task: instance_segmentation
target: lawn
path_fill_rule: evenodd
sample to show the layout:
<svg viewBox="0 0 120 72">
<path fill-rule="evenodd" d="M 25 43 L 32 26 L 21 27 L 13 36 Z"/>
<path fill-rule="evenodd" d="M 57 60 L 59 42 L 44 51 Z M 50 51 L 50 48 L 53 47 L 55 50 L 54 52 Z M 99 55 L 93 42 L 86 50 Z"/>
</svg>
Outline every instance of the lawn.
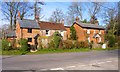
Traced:
<svg viewBox="0 0 120 72">
<path fill-rule="evenodd" d="M 92 51 L 88 48 L 83 48 L 77 49 L 73 48 L 75 49 L 45 49 L 39 50 L 36 52 L 29 52 L 25 53 L 26 55 L 37 54 L 42 54 L 55 53 L 59 53 L 72 52 L 85 52 Z M 2 55 L 21 55 L 23 53 L 19 50 L 11 50 L 7 51 L 2 51 Z M 114 50 L 119 48 L 109 48 L 105 49 L 99 48 L 94 48 L 96 49 L 91 49 L 97 51 L 110 50 Z"/>
<path fill-rule="evenodd" d="M 41 54 L 54 53 L 59 53 L 72 52 L 86 52 L 91 50 L 87 48 L 84 49 L 82 48 L 80 49 L 46 49 L 40 50 L 36 52 L 32 53 L 30 52 L 26 54 Z"/>
</svg>

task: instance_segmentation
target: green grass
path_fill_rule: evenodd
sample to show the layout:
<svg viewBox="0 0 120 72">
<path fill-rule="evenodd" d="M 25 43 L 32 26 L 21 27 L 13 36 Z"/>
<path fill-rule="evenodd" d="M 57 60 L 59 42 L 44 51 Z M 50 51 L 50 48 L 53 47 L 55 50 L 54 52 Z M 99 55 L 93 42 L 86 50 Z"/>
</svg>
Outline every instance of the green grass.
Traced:
<svg viewBox="0 0 120 72">
<path fill-rule="evenodd" d="M 2 51 L 2 55 L 21 55 L 23 53 L 19 50 L 11 50 L 7 51 Z"/>
<path fill-rule="evenodd" d="M 45 49 L 39 50 L 36 52 L 29 52 L 25 53 L 28 55 L 35 54 L 42 54 L 55 53 L 59 53 L 72 52 L 85 52 L 92 51 L 88 48 L 82 48 L 78 49 L 74 48 L 75 49 Z M 2 51 L 2 55 L 22 55 L 22 52 L 19 50 L 11 50 L 7 51 Z M 91 49 L 97 51 L 110 50 L 114 50 L 119 48 L 108 48 L 104 49 L 100 48 L 93 48 L 95 49 Z"/>
<path fill-rule="evenodd" d="M 99 50 L 97 51 L 102 50 L 115 50 L 120 48 L 116 47 L 111 47 L 113 48 L 108 48 L 104 49 L 100 48 L 95 48 L 91 50 Z"/>
<path fill-rule="evenodd" d="M 41 54 L 54 53 L 59 53 L 72 52 L 86 52 L 91 50 L 87 48 L 84 49 L 82 48 L 80 49 L 46 49 L 40 50 L 36 52 L 32 53 L 30 52 L 26 54 Z"/>
</svg>

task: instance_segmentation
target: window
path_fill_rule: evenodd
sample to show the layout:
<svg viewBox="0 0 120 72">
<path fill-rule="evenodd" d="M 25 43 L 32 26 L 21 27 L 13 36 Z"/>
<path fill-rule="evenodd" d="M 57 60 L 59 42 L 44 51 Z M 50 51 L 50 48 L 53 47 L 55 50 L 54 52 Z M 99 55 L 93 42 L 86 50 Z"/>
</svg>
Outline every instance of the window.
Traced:
<svg viewBox="0 0 120 72">
<path fill-rule="evenodd" d="M 88 37 L 88 41 L 90 44 L 90 37 Z"/>
<path fill-rule="evenodd" d="M 101 36 L 99 39 L 99 42 L 101 42 Z"/>
<path fill-rule="evenodd" d="M 32 42 L 32 38 L 28 38 L 28 42 Z"/>
<path fill-rule="evenodd" d="M 32 33 L 32 29 L 30 28 L 28 28 L 28 33 Z"/>
<path fill-rule="evenodd" d="M 96 33 L 95 29 L 94 31 L 94 35 Z"/>
<path fill-rule="evenodd" d="M 101 31 L 99 29 L 99 34 L 101 34 Z"/>
<path fill-rule="evenodd" d="M 90 29 L 88 29 L 87 32 L 87 34 L 90 34 Z"/>
<path fill-rule="evenodd" d="M 61 32 L 61 36 L 64 36 L 64 32 L 62 30 Z"/>
<path fill-rule="evenodd" d="M 46 30 L 46 35 L 48 35 L 49 30 Z"/>
</svg>

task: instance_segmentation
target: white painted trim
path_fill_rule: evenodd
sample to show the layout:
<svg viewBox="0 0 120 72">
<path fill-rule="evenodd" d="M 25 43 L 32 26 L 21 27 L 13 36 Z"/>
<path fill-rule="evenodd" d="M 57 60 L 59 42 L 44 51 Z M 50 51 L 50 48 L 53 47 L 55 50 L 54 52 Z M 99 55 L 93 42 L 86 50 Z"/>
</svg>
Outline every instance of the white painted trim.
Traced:
<svg viewBox="0 0 120 72">
<path fill-rule="evenodd" d="M 90 29 L 87 29 L 87 34 L 90 34 Z"/>
<path fill-rule="evenodd" d="M 101 37 L 99 37 L 99 42 L 101 42 Z"/>
<path fill-rule="evenodd" d="M 88 37 L 88 42 L 90 42 L 90 37 Z"/>
</svg>

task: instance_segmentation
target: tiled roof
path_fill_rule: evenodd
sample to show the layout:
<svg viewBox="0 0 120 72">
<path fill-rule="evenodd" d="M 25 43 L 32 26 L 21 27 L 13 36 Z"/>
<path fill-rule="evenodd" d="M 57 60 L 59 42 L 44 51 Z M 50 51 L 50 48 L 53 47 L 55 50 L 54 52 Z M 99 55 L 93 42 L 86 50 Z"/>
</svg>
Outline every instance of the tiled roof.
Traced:
<svg viewBox="0 0 120 72">
<path fill-rule="evenodd" d="M 45 29 L 52 30 L 66 30 L 63 24 L 62 23 L 58 23 L 48 22 L 40 21 L 39 23 L 41 31 L 42 30 L 47 30 Z"/>
<path fill-rule="evenodd" d="M 36 20 L 22 19 L 24 20 L 19 20 L 20 26 L 22 28 L 40 28 L 37 22 L 36 21 Z"/>
<path fill-rule="evenodd" d="M 74 22 L 75 25 L 75 23 L 84 28 L 88 28 L 95 29 L 106 29 L 102 26 L 101 26 L 93 24 L 84 23 L 80 23 Z"/>
<path fill-rule="evenodd" d="M 5 35 L 8 37 L 16 37 L 16 35 L 15 31 L 11 31 L 7 34 Z"/>
<path fill-rule="evenodd" d="M 72 26 L 63 26 L 66 28 L 70 28 Z"/>
<path fill-rule="evenodd" d="M 63 24 L 61 23 L 55 23 L 51 22 L 39 21 L 39 25 L 36 21 L 37 20 L 22 19 L 24 20 L 19 20 L 20 26 L 22 28 L 40 28 L 42 30 L 47 30 L 45 29 L 54 30 L 66 30 Z"/>
</svg>

